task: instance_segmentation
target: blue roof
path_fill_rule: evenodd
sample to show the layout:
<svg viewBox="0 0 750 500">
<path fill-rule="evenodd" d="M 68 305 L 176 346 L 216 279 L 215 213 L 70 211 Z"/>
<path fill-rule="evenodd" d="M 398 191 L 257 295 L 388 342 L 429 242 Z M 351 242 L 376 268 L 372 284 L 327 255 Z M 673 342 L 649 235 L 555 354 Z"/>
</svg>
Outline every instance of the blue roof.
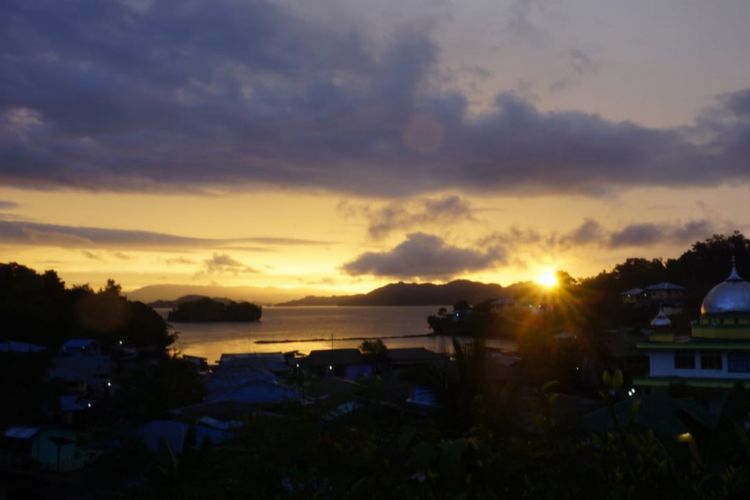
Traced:
<svg viewBox="0 0 750 500">
<path fill-rule="evenodd" d="M 21 439 L 29 439 L 36 435 L 41 429 L 40 427 L 14 426 L 6 429 L 3 435 L 8 438 Z"/>
<path fill-rule="evenodd" d="M 647 290 L 684 290 L 684 287 L 679 285 L 667 282 L 660 282 L 662 283 L 655 284 L 647 287 Z"/>
<path fill-rule="evenodd" d="M 280 384 L 258 381 L 260 382 L 252 382 L 232 390 L 212 399 L 214 401 L 234 401 L 243 403 L 258 404 L 269 404 L 292 400 L 299 399 L 300 395 L 295 389 Z"/>
<path fill-rule="evenodd" d="M 60 407 L 62 411 L 70 412 L 83 411 L 90 407 L 90 402 L 86 400 L 81 399 L 76 395 L 64 395 L 59 397 Z"/>
<path fill-rule="evenodd" d="M 45 347 L 34 344 L 24 342 L 10 341 L 0 341 L 0 352 L 11 353 L 20 353 L 39 352 L 45 350 Z"/>
<path fill-rule="evenodd" d="M 96 344 L 96 340 L 92 339 L 70 339 L 63 344 L 63 348 L 70 349 L 80 349 L 84 348 L 89 347 Z"/>
</svg>

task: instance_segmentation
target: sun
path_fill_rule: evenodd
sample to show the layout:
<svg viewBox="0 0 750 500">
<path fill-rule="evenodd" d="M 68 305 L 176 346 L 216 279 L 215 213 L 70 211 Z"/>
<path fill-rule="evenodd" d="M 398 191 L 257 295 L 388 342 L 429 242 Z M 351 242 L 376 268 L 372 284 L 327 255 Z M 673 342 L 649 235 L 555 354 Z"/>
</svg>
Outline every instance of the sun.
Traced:
<svg viewBox="0 0 750 500">
<path fill-rule="evenodd" d="M 545 270 L 536 276 L 534 280 L 537 284 L 545 288 L 551 289 L 557 286 L 558 282 L 557 277 L 555 271 L 551 270 Z"/>
</svg>

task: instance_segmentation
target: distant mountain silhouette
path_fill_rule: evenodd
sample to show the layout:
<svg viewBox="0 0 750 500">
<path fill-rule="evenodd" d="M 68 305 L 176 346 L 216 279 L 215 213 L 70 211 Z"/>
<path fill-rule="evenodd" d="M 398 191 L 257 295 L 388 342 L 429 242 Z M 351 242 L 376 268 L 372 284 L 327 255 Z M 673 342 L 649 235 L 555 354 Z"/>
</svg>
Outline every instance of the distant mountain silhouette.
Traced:
<svg viewBox="0 0 750 500">
<path fill-rule="evenodd" d="M 278 306 L 333 306 L 344 305 L 342 302 L 352 298 L 365 296 L 363 294 L 356 295 L 325 296 L 308 295 L 302 298 L 276 304 Z"/>
<path fill-rule="evenodd" d="M 450 305 L 459 300 L 466 300 L 470 303 L 476 303 L 486 299 L 508 295 L 508 290 L 497 284 L 488 284 L 466 280 L 456 280 L 445 284 L 421 283 L 407 283 L 401 282 L 389 284 L 365 294 L 321 297 L 312 295 L 299 299 L 277 304 L 281 306 L 366 306 Z"/>
<path fill-rule="evenodd" d="M 180 303 L 205 297 L 221 300 L 247 301 L 263 304 L 274 304 L 282 306 L 339 306 L 436 305 L 451 305 L 461 299 L 474 303 L 490 298 L 508 295 L 512 287 L 505 288 L 497 284 L 489 284 L 465 280 L 457 280 L 444 284 L 422 283 L 392 283 L 363 294 L 328 296 L 315 295 L 316 290 L 302 289 L 278 289 L 270 287 L 237 287 L 178 285 L 151 285 L 126 293 L 129 299 L 145 302 L 153 307 L 166 308 L 173 308 Z"/>
<path fill-rule="evenodd" d="M 125 293 L 129 299 L 146 303 L 152 303 L 156 301 L 167 301 L 172 302 L 183 296 L 190 295 L 202 297 L 225 297 L 231 300 L 240 301 L 248 301 L 260 304 L 272 304 L 290 300 L 318 292 L 318 290 L 310 288 L 290 289 L 285 289 L 270 287 L 236 287 L 189 285 L 168 284 L 150 285 Z M 169 305 L 156 307 L 171 307 Z"/>
</svg>

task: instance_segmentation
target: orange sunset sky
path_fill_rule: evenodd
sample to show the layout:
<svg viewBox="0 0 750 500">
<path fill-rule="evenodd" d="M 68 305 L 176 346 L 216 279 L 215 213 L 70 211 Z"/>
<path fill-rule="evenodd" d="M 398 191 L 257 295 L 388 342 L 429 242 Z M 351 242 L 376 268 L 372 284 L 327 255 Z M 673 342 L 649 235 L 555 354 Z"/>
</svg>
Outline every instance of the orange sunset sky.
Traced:
<svg viewBox="0 0 750 500">
<path fill-rule="evenodd" d="M 471 1 L 172 1 L 123 0 L 110 2 L 9 2 L 0 7 L 0 250 L 3 262 L 16 261 L 39 270 L 55 268 L 66 282 L 100 286 L 111 276 L 128 290 L 159 283 L 293 288 L 328 294 L 366 291 L 391 281 L 444 281 L 459 277 L 508 284 L 560 268 L 577 277 L 595 274 L 630 256 L 676 257 L 694 241 L 734 229 L 746 232 L 750 219 L 750 66 L 747 62 L 749 2 L 543 0 Z"/>
</svg>

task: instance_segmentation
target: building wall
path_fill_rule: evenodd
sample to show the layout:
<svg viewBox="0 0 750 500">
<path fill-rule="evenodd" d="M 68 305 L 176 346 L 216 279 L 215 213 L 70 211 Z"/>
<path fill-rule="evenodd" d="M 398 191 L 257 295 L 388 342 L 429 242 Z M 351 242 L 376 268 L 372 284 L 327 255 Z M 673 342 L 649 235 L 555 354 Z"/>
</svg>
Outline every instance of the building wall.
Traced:
<svg viewBox="0 0 750 500">
<path fill-rule="evenodd" d="M 692 327 L 692 336 L 698 338 L 718 339 L 727 340 L 750 340 L 750 327 L 746 325 L 732 326 L 720 325 L 714 325 L 694 324 Z"/>
<path fill-rule="evenodd" d="M 346 367 L 345 377 L 351 379 L 363 378 L 373 376 L 373 369 L 372 365 L 367 364 L 365 365 L 350 365 Z"/>
<path fill-rule="evenodd" d="M 750 380 L 750 372 L 728 372 L 728 359 L 726 350 L 721 352 L 722 358 L 722 370 L 705 370 L 701 368 L 700 351 L 682 351 L 685 352 L 691 352 L 695 358 L 695 369 L 676 369 L 674 363 L 674 350 L 649 351 L 650 369 L 650 377 L 679 377 L 694 378 L 717 379 L 746 379 Z"/>
<path fill-rule="evenodd" d="M 81 466 L 74 461 L 76 447 L 75 440 L 75 434 L 71 431 L 60 429 L 50 429 L 41 431 L 35 438 L 32 450 L 32 458 L 39 462 L 44 470 L 57 470 L 58 464 L 58 448 L 59 450 L 59 463 L 61 472 L 75 469 Z M 58 446 L 51 438 L 55 437 L 64 438 L 73 442 Z"/>
</svg>

